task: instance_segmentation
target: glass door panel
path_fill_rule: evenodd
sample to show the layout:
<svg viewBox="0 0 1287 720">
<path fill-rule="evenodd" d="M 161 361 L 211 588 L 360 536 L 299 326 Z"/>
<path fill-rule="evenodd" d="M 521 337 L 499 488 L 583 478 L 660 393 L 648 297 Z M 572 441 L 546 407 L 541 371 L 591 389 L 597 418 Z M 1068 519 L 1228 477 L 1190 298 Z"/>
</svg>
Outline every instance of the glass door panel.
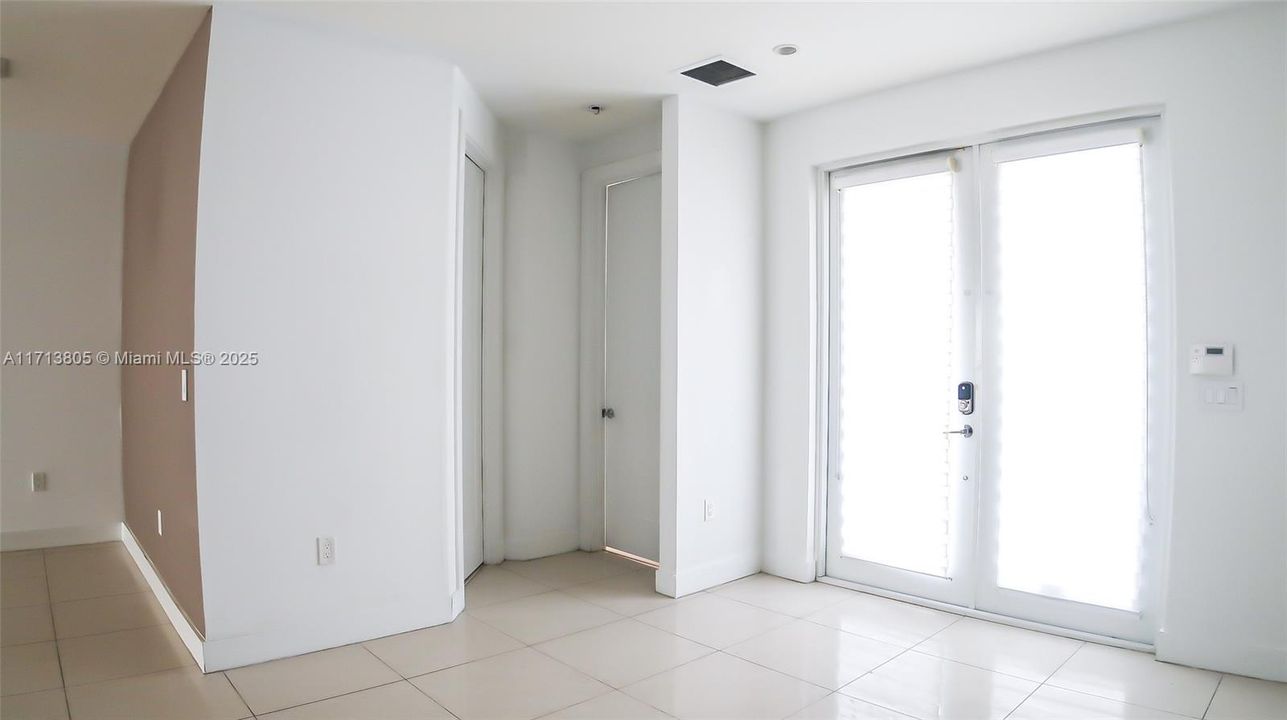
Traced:
<svg viewBox="0 0 1287 720">
<path fill-rule="evenodd" d="M 1138 639 L 1148 635 L 1141 624 L 1143 574 L 1149 527 L 1147 502 L 1148 410 L 1148 309 L 1142 153 L 1138 130 L 1117 135 L 1071 134 L 986 146 L 982 150 L 985 252 L 990 301 L 985 319 L 990 419 L 983 448 L 988 492 L 982 507 L 982 568 L 979 607 L 1070 627 Z"/>
<path fill-rule="evenodd" d="M 974 322 L 968 305 L 958 302 L 960 262 L 971 255 L 958 249 L 960 159 L 953 159 L 957 173 L 949 165 L 949 154 L 869 168 L 835 178 L 832 316 L 833 441 L 830 462 L 832 519 L 829 568 L 843 568 L 852 580 L 948 598 L 959 586 L 964 539 L 970 537 L 968 518 L 961 511 L 958 483 L 972 457 L 962 451 L 963 436 L 947 434 L 957 420 L 955 390 L 969 347 L 963 348 Z"/>
</svg>

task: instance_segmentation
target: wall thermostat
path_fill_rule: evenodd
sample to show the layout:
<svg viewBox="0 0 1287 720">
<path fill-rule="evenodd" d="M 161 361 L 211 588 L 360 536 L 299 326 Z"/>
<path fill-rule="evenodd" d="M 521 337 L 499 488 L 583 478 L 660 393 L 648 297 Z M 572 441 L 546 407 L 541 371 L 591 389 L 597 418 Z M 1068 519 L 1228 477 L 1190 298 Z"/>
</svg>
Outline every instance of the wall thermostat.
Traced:
<svg viewBox="0 0 1287 720">
<path fill-rule="evenodd" d="M 1197 375 L 1210 375 L 1227 376 L 1232 375 L 1234 371 L 1233 346 L 1226 344 L 1200 344 L 1192 346 L 1190 354 L 1190 374 Z"/>
</svg>

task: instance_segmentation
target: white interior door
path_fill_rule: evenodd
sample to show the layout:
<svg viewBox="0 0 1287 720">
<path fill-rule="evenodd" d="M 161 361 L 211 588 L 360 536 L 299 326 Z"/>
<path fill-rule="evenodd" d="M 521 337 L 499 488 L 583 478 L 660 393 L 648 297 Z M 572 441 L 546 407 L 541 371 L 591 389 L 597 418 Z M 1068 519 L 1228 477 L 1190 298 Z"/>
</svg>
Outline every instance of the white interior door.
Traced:
<svg viewBox="0 0 1287 720">
<path fill-rule="evenodd" d="M 657 562 L 659 558 L 659 516 L 660 494 L 659 474 L 660 252 L 660 174 L 655 174 L 608 186 L 606 193 L 605 230 L 605 355 L 604 420 L 605 534 L 606 546 Z"/>
<path fill-rule="evenodd" d="M 1169 393 L 1165 356 L 1150 352 L 1151 343 L 1166 349 L 1168 303 L 1160 263 L 1165 245 L 1148 239 L 1165 221 L 1150 122 L 1132 121 L 1019 138 L 946 154 L 882 163 L 832 174 L 831 230 L 827 574 L 876 587 L 1067 628 L 1149 643 L 1155 628 L 1150 591 L 1162 550 L 1149 479 L 1165 476 Z M 959 408 L 958 383 L 974 382 L 972 413 Z"/>
<path fill-rule="evenodd" d="M 967 603 L 973 590 L 970 559 L 974 535 L 973 486 L 976 441 L 963 429 L 977 421 L 956 411 L 956 384 L 973 380 L 975 250 L 968 232 L 974 206 L 966 152 L 953 152 L 863 167 L 833 175 L 830 298 L 830 414 L 827 573 L 853 581 L 946 602 Z"/>
<path fill-rule="evenodd" d="M 482 451 L 482 310 L 484 191 L 485 172 L 468 158 L 464 168 L 463 237 L 463 279 L 462 286 L 463 308 L 463 410 L 464 432 L 463 443 L 464 465 L 463 476 L 464 569 L 466 577 L 480 566 L 483 558 Z"/>
</svg>

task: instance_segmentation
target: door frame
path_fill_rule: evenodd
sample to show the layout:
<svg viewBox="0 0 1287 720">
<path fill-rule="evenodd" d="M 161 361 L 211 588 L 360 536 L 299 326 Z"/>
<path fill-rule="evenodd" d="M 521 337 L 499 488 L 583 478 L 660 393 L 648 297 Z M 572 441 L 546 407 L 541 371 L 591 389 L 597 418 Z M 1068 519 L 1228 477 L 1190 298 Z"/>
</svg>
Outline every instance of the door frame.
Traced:
<svg viewBox="0 0 1287 720">
<path fill-rule="evenodd" d="M 488 361 L 485 349 L 488 326 L 486 315 L 486 236 L 489 225 L 487 196 L 489 174 L 485 166 L 475 157 L 476 151 L 470 152 L 468 142 L 460 167 L 460 181 L 458 193 L 458 234 L 460 241 L 458 261 L 460 272 L 457 297 L 459 309 L 458 358 L 460 363 L 458 380 L 459 398 L 459 438 L 460 466 L 459 503 L 461 507 L 460 540 L 461 575 L 466 579 L 486 562 L 487 528 L 489 517 L 486 494 L 487 480 L 483 475 L 486 463 L 487 443 L 489 436 L 486 420 L 488 395 L 485 373 Z M 470 426 L 466 415 L 469 405 L 466 399 L 464 358 L 467 332 L 473 331 L 464 321 L 464 311 L 467 303 L 463 290 L 465 285 L 466 230 L 468 223 L 465 213 L 466 175 L 471 164 L 483 175 L 481 212 L 482 223 L 479 252 L 479 325 L 478 331 L 479 353 L 479 369 L 478 425 L 481 436 L 478 447 L 479 457 L 479 497 L 482 527 L 478 529 L 481 536 L 480 558 L 484 561 L 472 569 L 465 561 L 466 531 L 467 522 L 464 513 L 465 455 L 465 436 Z"/>
<path fill-rule="evenodd" d="M 454 480 L 449 508 L 453 519 L 455 546 L 449 555 L 453 569 L 452 616 L 464 610 L 464 514 L 463 499 L 464 465 L 463 461 L 464 415 L 463 359 L 464 189 L 465 163 L 472 162 L 484 172 L 482 318 L 481 377 L 483 548 L 483 564 L 497 564 L 504 560 L 503 417 L 503 267 L 504 170 L 501 158 L 466 132 L 462 114 L 459 131 L 455 173 L 454 268 L 452 296 L 454 329 L 453 372 L 454 413 L 453 422 Z"/>
<path fill-rule="evenodd" d="M 578 459 L 579 493 L 578 499 L 579 547 L 587 551 L 603 550 L 605 546 L 605 480 L 602 411 L 605 374 L 605 251 L 606 195 L 608 187 L 661 172 L 661 153 L 653 152 L 585 170 L 581 176 L 581 242 L 579 374 L 579 428 Z"/>
<path fill-rule="evenodd" d="M 815 425 L 809 486 L 813 494 L 812 526 L 809 531 L 817 577 L 822 582 L 968 616 L 1068 637 L 1150 652 L 1162 633 L 1163 591 L 1170 568 L 1170 528 L 1175 446 L 1174 410 L 1179 376 L 1175 359 L 1179 350 L 1175 328 L 1174 259 L 1170 188 L 1170 168 L 1165 107 L 1145 105 L 1044 121 L 891 150 L 850 157 L 816 166 L 812 183 L 815 205 L 813 318 L 814 322 L 812 412 Z M 830 325 L 832 209 L 835 201 L 830 190 L 832 174 L 859 166 L 960 149 L 975 148 L 976 174 L 979 146 L 1037 136 L 1133 122 L 1140 124 L 1148 141 L 1144 146 L 1145 172 L 1144 184 L 1146 224 L 1149 319 L 1148 495 L 1154 528 L 1145 550 L 1156 558 L 1140 589 L 1149 613 L 1150 640 L 1114 637 L 980 610 L 973 605 L 961 606 L 871 586 L 827 575 L 831 356 Z M 985 469 L 980 458 L 980 482 Z"/>
</svg>

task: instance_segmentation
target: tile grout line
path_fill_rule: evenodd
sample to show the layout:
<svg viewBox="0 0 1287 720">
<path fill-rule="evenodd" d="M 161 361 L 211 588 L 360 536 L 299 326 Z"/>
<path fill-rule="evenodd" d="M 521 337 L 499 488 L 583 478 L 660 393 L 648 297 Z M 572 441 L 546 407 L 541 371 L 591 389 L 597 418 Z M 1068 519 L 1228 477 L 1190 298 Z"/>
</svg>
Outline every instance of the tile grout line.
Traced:
<svg viewBox="0 0 1287 720">
<path fill-rule="evenodd" d="M 722 652 L 719 649 L 682 637 L 661 629 L 649 626 L 645 623 L 639 622 L 641 626 L 648 627 L 668 634 L 683 641 L 694 643 L 711 651 L 681 663 L 673 667 L 665 669 L 628 683 L 621 687 L 625 687 L 639 683 L 717 653 Z M 578 672 L 617 691 L 621 689 L 588 674 L 557 657 L 551 655 L 532 644 L 529 648 Z M 570 637 L 574 635 L 599 629 L 607 625 L 603 625 L 572 633 L 542 642 L 542 644 Z M 623 620 L 633 620 L 633 618 L 623 618 Z"/>
<path fill-rule="evenodd" d="M 535 643 L 529 643 L 507 632 L 501 628 L 486 620 L 476 615 L 470 614 L 470 618 L 479 622 L 509 638 L 517 642 L 524 647 L 532 647 Z M 542 640 L 537 642 L 547 642 L 550 640 L 557 639 L 560 637 L 566 637 L 567 635 L 561 635 L 554 638 L 550 638 L 546 640 Z M 595 626 L 588 628 L 584 628 L 583 630 L 594 629 L 594 627 L 602 627 L 601 626 Z M 577 630 L 572 633 L 568 633 L 568 635 L 572 634 L 576 632 L 580 632 L 581 630 Z M 616 619 L 607 622 L 615 622 Z M 519 600 L 526 599 L 524 598 L 519 598 Z M 607 623 L 603 623 L 604 625 L 609 624 Z M 440 626 L 433 626 L 436 627 L 442 627 Z M 534 597 L 533 595 L 528 597 Z M 445 625 L 450 623 L 444 623 Z M 502 652 L 497 654 L 503 654 Z M 461 612 L 464 614 L 464 611 Z M 454 620 L 451 622 L 455 622 Z"/>
<path fill-rule="evenodd" d="M 582 671 L 559 659 L 546 654 L 533 646 L 527 646 L 525 649 L 531 650 L 546 658 L 566 667 L 577 674 L 603 686 L 608 688 L 608 692 L 599 694 L 555 709 L 543 715 L 547 715 L 564 710 L 584 702 L 608 695 L 617 690 L 617 688 Z"/>
<path fill-rule="evenodd" d="M 69 718 L 71 718 L 70 702 L 67 691 L 67 683 L 61 657 L 61 649 L 58 641 L 56 624 L 53 614 L 53 601 L 49 586 L 49 576 L 47 556 L 43 548 L 41 554 L 42 565 L 45 575 L 45 586 L 50 616 L 50 626 L 54 636 L 53 642 L 57 663 L 59 667 L 60 683 L 65 706 Z"/>
<path fill-rule="evenodd" d="M 399 676 L 398 680 L 382 683 L 370 687 L 362 688 L 327 697 L 296 704 L 285 707 L 272 709 L 263 713 L 264 716 L 297 708 L 320 703 L 356 694 L 397 684 L 407 681 Z M 251 710 L 253 716 L 257 718 L 261 717 L 246 703 L 247 708 Z M 235 684 L 233 684 L 234 690 L 236 690 Z M 238 691 L 239 698 L 241 693 Z"/>
<path fill-rule="evenodd" d="M 404 678 L 402 682 L 406 682 L 419 693 L 440 707 L 445 711 L 453 718 L 457 720 L 461 720 L 460 716 L 448 708 L 440 701 L 439 701 L 418 685 L 412 682 L 410 678 Z"/>
<path fill-rule="evenodd" d="M 766 666 L 752 660 L 727 652 L 728 648 L 717 648 L 683 636 L 638 620 L 636 616 L 625 616 L 625 619 L 634 620 L 642 624 L 667 633 L 682 640 L 685 640 L 710 649 L 714 652 L 704 654 L 697 658 L 692 659 L 674 667 L 664 670 L 628 684 L 622 688 L 614 688 L 615 691 L 624 692 L 624 687 L 629 687 L 671 671 L 676 670 L 689 664 L 708 657 L 715 654 L 721 654 L 736 660 L 740 660 L 755 666 L 798 682 L 802 682 L 808 685 L 818 688 L 827 692 L 819 701 L 832 694 L 839 693 L 839 689 L 833 690 L 832 689 L 795 676 L 772 667 Z M 855 633 L 851 633 L 840 629 L 828 626 L 809 620 L 804 616 L 796 616 L 770 609 L 733 597 L 729 597 L 719 593 L 711 592 L 709 588 L 692 595 L 708 594 L 738 603 L 742 605 L 766 612 L 768 612 L 788 619 L 786 623 L 764 630 L 746 638 L 740 640 L 729 647 L 750 641 L 784 627 L 794 621 L 804 621 L 820 627 L 824 627 L 847 635 L 850 635 L 874 642 L 881 642 L 884 644 L 896 647 L 893 643 L 889 643 Z M 913 648 L 909 647 L 901 648 L 899 652 L 870 670 L 860 675 L 849 682 L 852 682 L 874 671 L 885 664 L 904 654 Z M 963 616 L 958 616 L 952 622 L 928 636 L 924 639 L 926 640 L 954 625 Z M 590 628 L 578 631 L 542 642 L 548 642 L 580 633 L 596 629 L 602 625 L 595 628 Z M 847 601 L 847 599 L 842 599 L 822 607 L 815 611 L 816 612 L 833 607 Z M 554 658 L 532 645 L 528 645 L 542 654 L 553 659 L 558 660 L 558 658 Z M 855 591 L 848 591 L 857 594 L 862 594 Z M 645 613 L 640 613 L 641 615 L 652 611 L 645 611 Z M 925 640 L 918 641 L 917 645 Z M 577 668 L 571 668 L 580 672 Z M 624 693 L 633 698 L 634 696 Z M 660 711 L 662 708 L 655 708 Z M 849 684 L 845 683 L 842 687 Z M 886 708 L 892 711 L 894 711 L 890 708 Z M 677 601 L 682 599 L 675 599 Z M 597 678 L 591 678 L 597 680 Z"/>
<path fill-rule="evenodd" d="M 218 674 L 221 675 L 232 689 L 247 710 L 251 715 L 252 718 L 258 718 L 258 716 L 250 706 L 240 691 L 228 676 L 226 671 L 218 671 Z"/>
<path fill-rule="evenodd" d="M 711 649 L 712 651 L 668 669 L 657 672 L 628 684 L 632 685 L 652 678 L 714 654 L 719 653 L 719 649 L 708 646 L 636 620 L 634 616 L 620 614 L 609 608 L 564 591 L 570 588 L 582 586 L 625 576 L 635 570 L 629 569 L 622 572 L 585 582 L 552 589 L 548 592 L 560 592 L 567 597 L 587 603 L 611 613 L 618 617 L 600 625 L 581 629 L 534 643 L 528 643 L 507 633 L 503 630 L 474 615 L 469 616 L 519 643 L 524 647 L 471 661 L 460 663 L 450 667 L 458 667 L 523 649 L 529 649 L 536 652 L 541 656 L 566 667 L 574 672 L 607 688 L 608 692 L 555 709 L 538 717 L 544 717 L 592 700 L 607 696 L 615 692 L 619 692 L 661 712 L 668 716 L 663 710 L 623 692 L 623 690 L 592 676 L 554 656 L 550 655 L 536 647 L 536 645 L 554 641 L 584 632 L 595 630 L 610 624 L 626 620 L 634 621 L 642 626 L 649 627 L 666 633 L 679 639 Z M 524 576 L 511 570 L 512 574 L 538 584 L 544 584 L 537 580 Z M 410 683 L 428 697 L 441 705 L 435 698 L 415 684 Z M 512 602 L 548 593 L 542 592 L 518 598 L 508 602 Z M 422 677 L 451 668 L 441 668 L 441 669 L 415 676 Z M 495 603 L 484 607 L 489 607 L 505 603 Z M 497 567 L 503 569 L 503 563 Z"/>
<path fill-rule="evenodd" d="M 1042 688 L 1047 686 L 1047 681 L 1060 671 L 1064 666 L 1086 646 L 1086 641 L 1081 641 L 1080 645 L 1050 673 L 1041 681 L 1018 703 L 1004 716 L 1003 720 L 1006 720 L 1038 691 Z"/>
<path fill-rule="evenodd" d="M 377 660 L 400 678 L 399 682 L 405 682 L 430 701 L 442 708 L 457 720 L 461 720 L 459 716 L 446 707 L 442 702 L 433 697 L 426 691 L 414 683 L 410 682 L 410 678 L 404 676 L 401 672 L 394 668 L 370 648 L 366 646 L 365 642 L 358 642 L 360 646 Z M 467 663 L 460 663 L 449 667 L 457 667 Z M 455 618 L 449 623 L 444 624 L 450 624 L 455 622 Z M 485 656 L 488 657 L 495 657 L 496 655 Z M 440 668 L 444 670 L 450 668 Z M 487 658 L 478 658 L 482 660 Z M 456 619 L 460 619 L 458 615 Z"/>
<path fill-rule="evenodd" d="M 85 637 L 93 637 L 120 632 L 125 632 L 160 626 L 158 625 L 77 636 L 73 638 L 59 638 L 56 621 L 53 610 L 54 606 L 62 602 L 72 602 L 92 600 L 109 597 L 117 597 L 134 593 L 112 593 L 81 598 L 76 598 L 55 602 L 49 584 L 48 556 L 50 548 L 41 548 L 42 565 L 45 572 L 46 593 L 54 637 L 53 642 L 59 667 L 61 686 L 69 718 L 71 715 L 68 689 L 72 687 L 80 688 L 167 672 L 184 668 L 179 666 L 137 674 L 99 680 L 74 686 L 69 686 L 66 677 L 61 656 L 61 641 L 78 639 Z M 94 544 L 110 548 L 113 542 Z M 63 548 L 51 548 L 56 551 Z"/>
<path fill-rule="evenodd" d="M 837 689 L 834 693 L 843 695 L 890 711 L 900 715 L 907 715 L 901 711 L 879 704 L 867 699 L 855 697 L 841 692 L 842 689 L 854 683 L 863 678 L 873 674 L 881 668 L 908 653 L 913 651 L 918 646 L 950 628 L 958 622 L 964 616 L 958 616 L 957 619 L 945 626 L 927 636 L 923 639 L 904 649 L 896 655 L 883 662 Z M 944 661 L 953 662 L 943 658 L 936 658 Z"/>
<path fill-rule="evenodd" d="M 61 603 L 55 603 L 45 606 L 50 608 L 51 620 L 51 625 L 54 629 L 54 637 L 52 641 L 71 640 L 94 637 L 116 633 L 140 630 L 167 625 L 167 622 L 159 622 L 146 625 L 114 629 L 61 637 L 57 635 L 56 620 L 53 611 L 53 605 L 79 601 L 65 601 Z M 40 644 L 51 640 L 38 640 L 29 642 L 7 644 L 5 648 Z M 42 605 L 26 605 L 7 608 L 5 610 L 22 609 L 38 607 Z M 118 595 L 108 595 L 91 598 L 85 598 L 85 600 L 93 600 L 111 597 L 122 597 Z M 148 593 L 138 593 L 144 596 Z"/>
<path fill-rule="evenodd" d="M 1217 684 L 1205 708 L 1201 717 L 1205 720 L 1206 717 L 1209 713 L 1210 709 L 1226 675 L 1225 673 L 1221 673 L 1217 681 Z"/>
<path fill-rule="evenodd" d="M 1218 673 L 1217 685 L 1210 698 L 1202 716 L 1192 716 L 1171 710 L 1166 710 L 1152 706 L 1108 696 L 1082 689 L 1077 689 L 1054 684 L 1050 681 L 1064 665 L 1071 661 L 1076 654 L 1086 647 L 1112 647 L 1089 641 L 1082 641 L 1081 647 L 1042 682 L 1040 686 L 1066 692 L 1137 708 L 1141 708 L 1149 711 L 1165 713 L 1183 718 L 1191 718 L 1195 720 L 1201 720 L 1209 710 L 1215 694 L 1227 673 Z M 1162 663 L 1154 655 L 1152 662 Z M 1122 649 L 1128 652 L 1141 652 L 1129 650 Z M 1203 671 L 1216 673 L 1216 671 Z"/>
<path fill-rule="evenodd" d="M 948 626 L 910 647 L 908 650 L 917 652 L 918 654 L 945 662 L 949 662 L 983 671 L 1029 682 L 1035 682 L 1039 685 L 1047 684 L 1047 680 L 1054 675 L 1053 671 L 1045 680 L 1038 681 L 1030 678 L 968 662 L 959 659 L 941 656 L 928 651 L 917 650 L 920 645 L 931 639 L 940 632 L 948 629 L 951 625 Z M 1087 644 L 1094 644 L 1087 641 L 1075 640 L 1071 638 L 1064 638 L 1080 643 L 1077 649 L 1056 668 L 1055 673 L 1078 652 Z M 1063 637 L 1052 635 L 1039 631 L 1023 629 L 1026 632 L 1034 632 L 1046 636 L 1058 638 Z M 960 619 L 972 619 L 963 615 Z M 1061 689 L 1068 689 L 1053 685 L 1051 686 Z M 1103 697 L 1088 693 L 1081 693 L 1099 697 Z"/>
<path fill-rule="evenodd" d="M 543 657 L 563 665 L 574 672 L 609 689 L 609 693 L 604 693 L 554 709 L 547 713 L 542 714 L 538 718 L 564 710 L 584 702 L 608 695 L 618 690 L 609 684 L 591 676 L 559 659 L 549 655 L 536 648 L 534 645 L 528 644 L 516 638 L 511 638 L 523 645 L 522 647 L 460 663 L 403 679 L 424 695 L 447 710 L 453 717 L 460 718 L 442 703 L 425 690 L 410 680 L 420 678 L 478 662 L 487 660 L 523 650 L 530 650 Z M 571 635 L 581 631 L 576 632 L 550 639 L 542 642 L 547 642 Z M 592 630 L 603 626 L 597 626 L 594 628 L 588 628 L 585 630 Z M 497 628 L 493 628 L 500 632 L 504 633 Z M 368 652 L 373 652 L 368 649 Z"/>
<path fill-rule="evenodd" d="M 697 658 L 687 661 L 667 670 L 654 674 L 629 684 L 620 688 L 614 688 L 614 690 L 657 710 L 667 716 L 674 717 L 669 713 L 656 706 L 651 703 L 625 692 L 625 688 L 633 686 L 657 677 L 667 672 L 674 671 L 703 659 L 710 657 L 715 654 L 719 654 L 723 651 L 716 650 L 712 653 L 708 653 Z"/>
</svg>

